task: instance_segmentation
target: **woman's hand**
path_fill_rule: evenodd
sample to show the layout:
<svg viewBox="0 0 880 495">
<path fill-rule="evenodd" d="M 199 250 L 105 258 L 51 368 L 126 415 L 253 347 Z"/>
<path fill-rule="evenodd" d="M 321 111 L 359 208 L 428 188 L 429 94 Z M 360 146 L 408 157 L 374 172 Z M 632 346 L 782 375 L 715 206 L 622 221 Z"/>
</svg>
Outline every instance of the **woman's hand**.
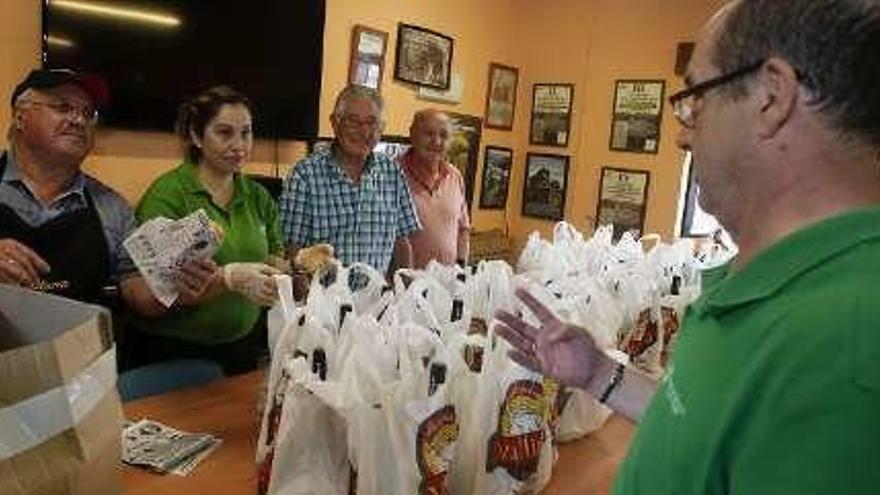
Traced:
<svg viewBox="0 0 880 495">
<path fill-rule="evenodd" d="M 179 292 L 178 303 L 183 306 L 195 306 L 203 302 L 208 294 L 212 292 L 210 289 L 214 284 L 222 283 L 222 274 L 217 264 L 210 258 L 196 260 L 191 260 L 183 264 L 180 268 L 177 275 L 177 288 Z"/>
<path fill-rule="evenodd" d="M 263 263 L 235 262 L 223 266 L 223 278 L 227 288 L 241 294 L 256 304 L 264 306 L 271 306 L 278 298 L 278 291 L 274 276 L 283 273 L 278 269 Z"/>
</svg>

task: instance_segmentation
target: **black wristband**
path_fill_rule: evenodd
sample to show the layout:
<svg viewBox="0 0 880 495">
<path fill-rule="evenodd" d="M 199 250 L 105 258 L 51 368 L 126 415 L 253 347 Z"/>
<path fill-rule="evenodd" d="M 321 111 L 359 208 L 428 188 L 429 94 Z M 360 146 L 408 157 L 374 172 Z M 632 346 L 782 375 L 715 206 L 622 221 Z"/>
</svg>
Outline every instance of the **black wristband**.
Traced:
<svg viewBox="0 0 880 495">
<path fill-rule="evenodd" d="M 605 404 L 613 391 L 616 389 L 623 380 L 626 365 L 622 363 L 618 363 L 615 368 L 611 377 L 608 385 L 599 398 L 599 403 Z"/>
</svg>

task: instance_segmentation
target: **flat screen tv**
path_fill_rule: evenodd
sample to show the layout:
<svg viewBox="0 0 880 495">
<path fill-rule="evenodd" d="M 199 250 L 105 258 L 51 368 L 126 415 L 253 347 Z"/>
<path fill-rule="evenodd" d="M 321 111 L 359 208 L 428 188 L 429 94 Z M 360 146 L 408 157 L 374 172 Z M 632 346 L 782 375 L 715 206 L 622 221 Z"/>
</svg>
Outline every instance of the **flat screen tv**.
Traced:
<svg viewBox="0 0 880 495">
<path fill-rule="evenodd" d="M 67 67 L 101 74 L 108 82 L 112 96 L 112 105 L 102 116 L 103 124 L 111 127 L 140 130 L 172 130 L 177 107 L 185 99 L 212 85 L 229 84 L 246 94 L 255 104 L 255 135 L 266 138 L 309 139 L 317 135 L 321 79 L 325 0 L 43 0 L 43 62 L 46 67 Z"/>
</svg>

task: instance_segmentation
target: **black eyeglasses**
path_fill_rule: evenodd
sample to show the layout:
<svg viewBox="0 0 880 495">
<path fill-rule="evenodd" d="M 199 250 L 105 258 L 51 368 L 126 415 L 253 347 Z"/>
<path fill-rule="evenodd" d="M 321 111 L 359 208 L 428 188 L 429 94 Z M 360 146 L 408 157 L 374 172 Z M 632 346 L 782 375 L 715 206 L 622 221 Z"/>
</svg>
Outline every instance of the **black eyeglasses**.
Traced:
<svg viewBox="0 0 880 495">
<path fill-rule="evenodd" d="M 683 126 L 690 128 L 694 127 L 694 113 L 693 111 L 695 98 L 700 97 L 709 90 L 722 86 L 757 70 L 763 66 L 766 60 L 761 61 L 750 64 L 726 74 L 698 83 L 674 94 L 670 96 L 669 101 L 673 108 L 673 112 L 676 117 Z"/>
</svg>

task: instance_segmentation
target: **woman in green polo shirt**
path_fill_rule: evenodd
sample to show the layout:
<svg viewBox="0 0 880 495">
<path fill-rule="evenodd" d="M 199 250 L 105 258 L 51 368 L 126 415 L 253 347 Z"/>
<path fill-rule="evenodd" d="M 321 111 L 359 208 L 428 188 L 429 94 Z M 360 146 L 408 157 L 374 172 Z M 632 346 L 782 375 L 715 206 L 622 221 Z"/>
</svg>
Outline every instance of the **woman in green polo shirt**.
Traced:
<svg viewBox="0 0 880 495">
<path fill-rule="evenodd" d="M 240 173 L 249 156 L 252 146 L 252 119 L 251 104 L 245 96 L 228 87 L 220 86 L 208 89 L 181 106 L 176 129 L 186 145 L 186 156 L 182 164 L 161 176 L 151 185 L 135 210 L 139 223 L 161 216 L 177 220 L 201 208 L 223 231 L 222 243 L 212 258 L 218 267 L 213 281 L 194 304 L 172 307 L 162 317 L 147 321 L 133 337 L 132 359 L 136 365 L 176 358 L 202 357 L 217 361 L 228 375 L 242 372 L 255 367 L 258 340 L 265 329 L 255 329 L 263 306 L 270 305 L 275 296 L 273 275 L 277 273 L 282 254 L 282 244 L 277 204 L 265 188 Z"/>
</svg>

